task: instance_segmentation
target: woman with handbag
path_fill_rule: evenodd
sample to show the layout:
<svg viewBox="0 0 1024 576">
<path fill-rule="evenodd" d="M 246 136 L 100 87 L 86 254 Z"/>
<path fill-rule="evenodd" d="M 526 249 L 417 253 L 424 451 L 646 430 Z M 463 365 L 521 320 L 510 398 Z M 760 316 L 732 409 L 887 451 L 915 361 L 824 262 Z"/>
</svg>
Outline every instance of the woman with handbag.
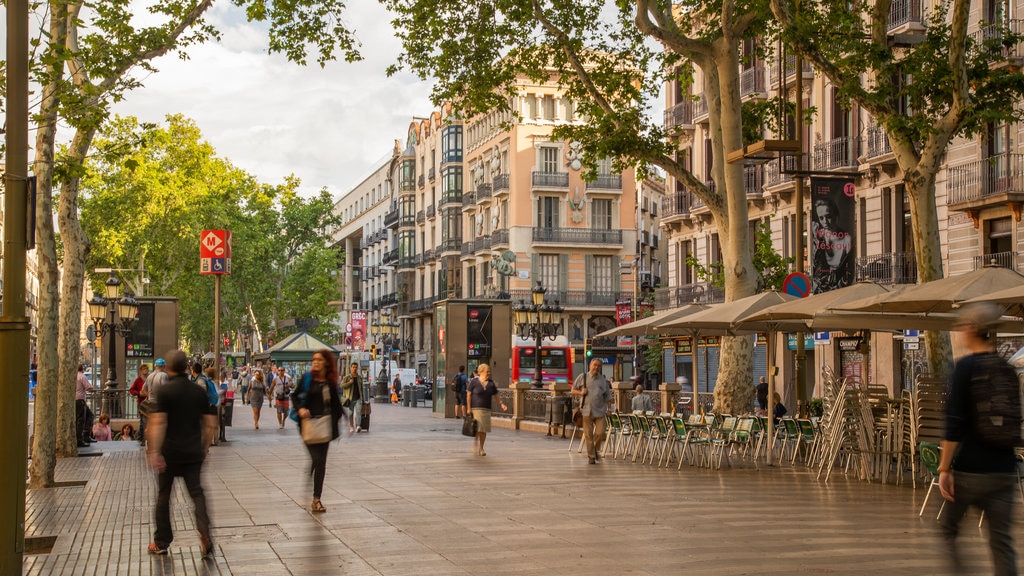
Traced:
<svg viewBox="0 0 1024 576">
<path fill-rule="evenodd" d="M 312 358 L 312 368 L 308 374 L 304 376 L 300 385 L 295 388 L 291 399 L 297 412 L 302 438 L 311 457 L 311 467 L 310 472 L 313 477 L 313 497 L 311 507 L 311 512 L 325 512 L 326 509 L 321 502 L 321 498 L 326 469 L 327 455 L 330 441 L 339 437 L 338 423 L 343 413 L 339 392 L 337 367 L 333 353 L 327 349 L 316 351 Z"/>
<path fill-rule="evenodd" d="M 487 433 L 491 431 L 491 415 L 493 400 L 499 393 L 495 383 L 490 377 L 490 369 L 488 364 L 480 364 L 477 368 L 478 377 L 474 378 L 470 383 L 467 390 L 467 404 L 472 408 L 472 416 L 477 422 L 477 431 L 474 441 L 474 455 L 485 456 L 484 447 Z M 499 399 L 502 410 L 507 410 L 507 405 Z"/>
</svg>

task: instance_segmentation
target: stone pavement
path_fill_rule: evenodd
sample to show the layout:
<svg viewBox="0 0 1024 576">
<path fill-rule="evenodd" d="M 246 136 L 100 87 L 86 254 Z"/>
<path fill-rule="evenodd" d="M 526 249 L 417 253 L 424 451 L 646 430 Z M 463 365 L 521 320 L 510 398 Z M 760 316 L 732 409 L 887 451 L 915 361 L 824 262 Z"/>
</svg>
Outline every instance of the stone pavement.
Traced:
<svg viewBox="0 0 1024 576">
<path fill-rule="evenodd" d="M 370 433 L 346 437 L 331 445 L 323 501 L 329 512 L 315 516 L 308 511 L 311 495 L 307 454 L 293 425 L 278 429 L 273 411 L 264 407 L 260 430 L 253 430 L 251 410 L 238 404 L 228 443 L 212 448 L 204 473 L 216 547 L 213 558 L 202 560 L 184 487 L 176 485 L 172 509 L 176 538 L 167 557 L 148 555 L 156 481 L 137 442 L 100 443 L 82 451 L 99 456 L 61 459 L 56 472 L 61 487 L 27 491 L 26 535 L 56 537 L 50 552 L 25 555 L 24 575 L 148 575 L 153 574 L 324 575 L 654 575 L 693 573 L 705 575 L 846 574 L 941 574 L 943 566 L 935 519 L 939 501 L 935 493 L 923 519 L 916 514 L 927 489 L 867 483 L 835 474 L 827 486 L 800 466 L 744 467 L 717 471 L 684 467 L 679 471 L 609 459 L 592 466 L 561 438 L 495 428 L 488 438 L 485 458 L 472 456 L 470 440 L 459 435 L 459 421 L 435 418 L 428 409 L 374 404 Z M 992 573 L 976 514 L 965 521 L 963 543 L 973 574 Z"/>
</svg>

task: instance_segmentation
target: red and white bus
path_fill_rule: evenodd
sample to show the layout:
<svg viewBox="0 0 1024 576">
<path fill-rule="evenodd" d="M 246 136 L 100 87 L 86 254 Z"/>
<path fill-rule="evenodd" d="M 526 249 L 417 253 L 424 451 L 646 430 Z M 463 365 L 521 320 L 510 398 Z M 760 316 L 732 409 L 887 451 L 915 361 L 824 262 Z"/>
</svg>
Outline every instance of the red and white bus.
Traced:
<svg viewBox="0 0 1024 576">
<path fill-rule="evenodd" d="M 573 378 L 572 349 L 565 336 L 558 336 L 554 341 L 547 339 L 543 341 L 540 350 L 540 363 L 544 387 L 549 387 L 551 383 L 572 384 Z M 536 342 L 514 337 L 512 352 L 512 371 L 511 380 L 515 382 L 522 382 L 533 383 L 536 377 L 537 357 Z"/>
</svg>

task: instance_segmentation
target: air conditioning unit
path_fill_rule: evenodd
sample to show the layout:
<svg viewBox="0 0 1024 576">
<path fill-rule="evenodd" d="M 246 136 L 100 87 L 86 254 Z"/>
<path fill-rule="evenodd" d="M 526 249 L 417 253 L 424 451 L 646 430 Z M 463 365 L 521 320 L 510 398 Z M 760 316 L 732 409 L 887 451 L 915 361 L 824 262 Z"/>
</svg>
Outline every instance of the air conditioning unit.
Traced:
<svg viewBox="0 0 1024 576">
<path fill-rule="evenodd" d="M 360 302 L 351 302 L 350 306 L 350 310 L 362 310 L 362 303 Z"/>
</svg>

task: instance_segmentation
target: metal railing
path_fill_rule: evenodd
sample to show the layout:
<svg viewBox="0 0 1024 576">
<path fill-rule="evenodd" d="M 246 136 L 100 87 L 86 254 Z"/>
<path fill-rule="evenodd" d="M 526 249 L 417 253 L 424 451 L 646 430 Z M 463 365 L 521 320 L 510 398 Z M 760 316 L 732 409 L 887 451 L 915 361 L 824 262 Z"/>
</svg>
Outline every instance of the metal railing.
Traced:
<svg viewBox="0 0 1024 576">
<path fill-rule="evenodd" d="M 556 228 L 534 227 L 532 231 L 532 242 L 591 244 L 622 244 L 622 230 L 602 230 L 582 228 Z"/>
<path fill-rule="evenodd" d="M 744 168 L 744 187 L 746 195 L 752 197 L 761 198 L 763 194 L 764 178 L 764 170 L 762 165 L 746 165 Z"/>
<path fill-rule="evenodd" d="M 953 204 L 975 200 L 994 194 L 1019 193 L 1024 192 L 1024 154 L 1013 154 L 1005 153 L 947 168 L 947 183 L 949 202 Z"/>
<path fill-rule="evenodd" d="M 689 100 L 684 100 L 664 110 L 664 130 L 671 131 L 678 126 L 692 127 L 693 123 L 693 102 Z"/>
<path fill-rule="evenodd" d="M 126 392 L 128 391 L 124 388 L 115 389 L 98 389 L 86 393 L 86 402 L 97 420 L 101 414 L 105 414 L 114 419 L 133 419 L 139 417 L 137 399 Z"/>
<path fill-rule="evenodd" d="M 549 300 L 557 301 L 563 306 L 614 306 L 618 300 L 632 298 L 632 292 L 604 292 L 581 290 L 557 290 L 547 289 L 545 298 Z M 530 289 L 517 289 L 508 291 L 508 298 L 514 302 L 520 300 L 527 302 L 532 301 L 532 293 Z"/>
<path fill-rule="evenodd" d="M 676 193 L 662 198 L 661 204 L 662 208 L 662 218 L 667 218 L 679 215 L 689 215 L 691 200 L 690 202 L 691 193 L 688 191 L 677 191 Z"/>
<path fill-rule="evenodd" d="M 765 73 L 764 66 L 759 65 L 752 68 L 741 70 L 740 75 L 740 93 L 741 97 L 747 96 L 753 94 L 765 94 L 766 90 Z"/>
<path fill-rule="evenodd" d="M 509 174 L 500 174 L 495 176 L 493 182 L 493 191 L 495 195 L 502 191 L 508 191 L 510 186 L 509 181 Z"/>
<path fill-rule="evenodd" d="M 566 172 L 556 172 L 554 173 L 533 171 L 531 178 L 532 186 L 536 187 L 555 188 L 568 188 L 569 184 L 569 174 Z"/>
<path fill-rule="evenodd" d="M 1024 29 L 1024 20 L 1011 19 L 1002 22 L 990 23 L 982 23 L 978 30 L 970 34 L 975 43 L 975 49 L 979 51 L 987 51 L 994 54 L 999 54 L 1006 58 L 1020 58 L 1024 52 L 1020 41 L 1008 41 L 1007 35 L 1020 35 Z"/>
<path fill-rule="evenodd" d="M 892 154 L 892 149 L 885 128 L 875 125 L 867 127 L 866 136 L 867 158 L 876 158 L 885 155 Z"/>
<path fill-rule="evenodd" d="M 890 7 L 888 30 L 889 32 L 901 26 L 914 23 L 922 24 L 922 11 L 921 0 L 893 0 Z"/>
<path fill-rule="evenodd" d="M 384 227 L 390 227 L 398 223 L 399 217 L 399 213 L 397 210 L 393 210 L 386 213 L 384 217 Z"/>
<path fill-rule="evenodd" d="M 509 245 L 509 229 L 497 229 L 492 232 L 491 237 L 491 246 Z"/>
<path fill-rule="evenodd" d="M 974 257 L 974 267 L 976 270 L 990 265 L 995 265 L 1017 271 L 1022 270 L 1018 264 L 1020 261 L 1019 253 L 1011 251 L 1006 252 L 992 253 Z"/>
<path fill-rule="evenodd" d="M 444 205 L 449 203 L 461 205 L 462 201 L 463 195 L 461 190 L 448 190 L 443 193 L 440 200 L 440 206 L 443 207 Z"/>
<path fill-rule="evenodd" d="M 586 187 L 589 189 L 597 189 L 618 190 L 622 190 L 622 178 L 621 174 L 606 174 L 604 175 L 598 175 L 595 181 L 586 183 Z"/>
<path fill-rule="evenodd" d="M 676 287 L 659 288 L 655 289 L 655 309 L 673 308 L 695 303 L 707 304 L 724 302 L 725 292 L 724 287 L 717 287 L 707 283 L 694 283 Z"/>
<path fill-rule="evenodd" d="M 426 217 L 428 218 L 432 218 L 434 217 L 436 212 L 435 206 L 436 205 L 432 204 L 426 207 Z"/>
<path fill-rule="evenodd" d="M 492 184 L 480 184 L 476 190 L 476 201 L 480 202 L 491 198 L 492 194 Z"/>
<path fill-rule="evenodd" d="M 814 146 L 814 165 L 817 170 L 829 170 L 842 167 L 848 167 L 857 165 L 855 160 L 856 152 L 855 148 L 856 140 L 850 136 L 837 138 Z"/>
<path fill-rule="evenodd" d="M 787 80 L 791 77 L 795 75 L 796 69 L 796 58 L 793 54 L 786 57 L 785 70 L 784 74 Z M 768 66 L 769 72 L 770 83 L 774 85 L 778 83 L 779 79 L 779 67 L 777 62 Z M 802 72 L 805 77 L 813 75 L 813 70 L 811 64 L 805 59 L 802 63 Z"/>
<path fill-rule="evenodd" d="M 881 284 L 916 284 L 917 278 L 916 255 L 912 252 L 897 252 L 859 257 L 855 260 L 857 280 L 872 280 Z"/>
</svg>

